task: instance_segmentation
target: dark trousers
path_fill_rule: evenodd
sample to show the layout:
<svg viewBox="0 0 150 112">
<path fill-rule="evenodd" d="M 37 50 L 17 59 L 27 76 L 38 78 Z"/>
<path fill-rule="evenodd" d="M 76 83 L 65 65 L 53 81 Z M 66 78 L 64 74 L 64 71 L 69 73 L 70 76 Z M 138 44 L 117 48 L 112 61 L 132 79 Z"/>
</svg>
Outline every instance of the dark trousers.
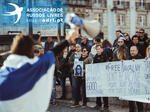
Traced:
<svg viewBox="0 0 150 112">
<path fill-rule="evenodd" d="M 143 112 L 143 103 L 139 102 L 129 101 L 129 112 L 135 112 L 135 108 L 133 107 L 135 107 L 135 103 L 136 103 L 138 110 L 138 112 Z"/>
<path fill-rule="evenodd" d="M 86 90 L 85 86 L 86 88 L 85 83 L 85 79 L 84 79 L 77 77 L 77 78 L 73 76 L 72 79 L 72 98 L 74 102 L 79 103 L 80 99 L 80 95 L 82 98 L 82 100 L 85 105 L 87 103 L 86 94 Z M 80 93 L 80 88 L 81 90 L 81 96 Z"/>
<path fill-rule="evenodd" d="M 60 79 L 60 83 L 62 88 L 62 97 L 66 97 L 66 78 L 68 77 L 63 77 Z M 71 86 L 72 86 L 72 77 L 70 75 L 69 78 Z"/>
<path fill-rule="evenodd" d="M 108 97 L 97 97 L 96 100 L 96 104 L 101 107 L 102 105 L 101 99 L 103 99 L 104 105 L 104 107 L 108 108 Z"/>
</svg>

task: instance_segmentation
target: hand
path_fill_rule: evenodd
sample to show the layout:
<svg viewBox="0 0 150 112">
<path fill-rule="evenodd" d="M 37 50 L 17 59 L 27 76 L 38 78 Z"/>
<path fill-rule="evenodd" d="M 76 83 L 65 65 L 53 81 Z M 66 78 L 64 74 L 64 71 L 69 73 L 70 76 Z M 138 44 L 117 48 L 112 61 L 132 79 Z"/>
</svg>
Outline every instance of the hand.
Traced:
<svg viewBox="0 0 150 112">
<path fill-rule="evenodd" d="M 83 70 L 83 73 L 85 73 L 85 70 Z"/>
<path fill-rule="evenodd" d="M 119 60 L 122 62 L 123 62 L 123 59 Z"/>
<path fill-rule="evenodd" d="M 42 36 L 41 32 L 40 34 L 39 32 L 39 38 L 43 37 Z"/>
<path fill-rule="evenodd" d="M 59 44 L 61 41 L 60 40 L 60 36 L 58 32 L 57 36 L 57 40 Z"/>
<path fill-rule="evenodd" d="M 60 37 L 58 32 L 57 37 L 58 39 Z"/>
<path fill-rule="evenodd" d="M 66 39 L 69 43 L 74 42 L 77 37 L 78 37 L 79 27 L 75 27 L 77 28 L 70 30 L 68 34 L 66 35 Z"/>
<path fill-rule="evenodd" d="M 145 57 L 145 60 L 148 60 L 148 57 Z"/>
</svg>

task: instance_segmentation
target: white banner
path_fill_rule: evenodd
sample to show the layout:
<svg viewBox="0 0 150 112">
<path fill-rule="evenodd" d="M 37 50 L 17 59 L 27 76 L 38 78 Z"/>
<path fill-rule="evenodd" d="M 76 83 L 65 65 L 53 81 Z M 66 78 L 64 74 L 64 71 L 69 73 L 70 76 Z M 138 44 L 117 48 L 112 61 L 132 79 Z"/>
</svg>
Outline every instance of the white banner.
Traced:
<svg viewBox="0 0 150 112">
<path fill-rule="evenodd" d="M 119 99 L 123 100 L 136 101 L 146 103 L 150 103 L 150 95 L 137 95 L 135 96 L 130 96 L 120 97 Z"/>
<path fill-rule="evenodd" d="M 150 60 L 147 60 L 143 59 L 141 60 L 136 60 L 134 61 L 130 60 L 121 62 L 110 62 L 94 64 L 90 64 L 86 65 L 86 89 L 87 97 L 98 97 L 102 96 L 115 97 L 131 96 L 140 95 L 150 95 Z"/>
</svg>

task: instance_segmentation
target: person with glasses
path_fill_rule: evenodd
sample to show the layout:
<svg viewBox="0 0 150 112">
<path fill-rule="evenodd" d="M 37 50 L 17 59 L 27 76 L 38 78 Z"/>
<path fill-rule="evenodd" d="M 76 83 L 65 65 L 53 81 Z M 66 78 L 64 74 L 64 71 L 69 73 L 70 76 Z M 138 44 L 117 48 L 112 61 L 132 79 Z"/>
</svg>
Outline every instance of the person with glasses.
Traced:
<svg viewBox="0 0 150 112">
<path fill-rule="evenodd" d="M 90 42 L 86 36 L 83 36 L 80 44 L 83 49 L 85 47 L 89 50 L 87 51 L 91 51 L 91 47 Z"/>
<path fill-rule="evenodd" d="M 82 105 L 83 108 L 87 106 L 86 90 L 85 81 L 85 73 L 86 75 L 85 69 L 85 65 L 88 64 L 92 63 L 92 59 L 88 56 L 89 50 L 88 52 L 88 48 L 84 47 L 83 49 L 82 47 L 82 53 L 80 59 L 79 57 L 79 61 L 83 61 L 83 77 L 75 76 L 73 76 L 72 81 L 72 93 L 73 103 L 71 107 L 75 107 L 79 106 L 80 94 L 80 88 L 81 90 Z"/>
<path fill-rule="evenodd" d="M 135 36 L 136 34 L 139 38 L 140 34 L 139 31 L 136 31 Z"/>
<path fill-rule="evenodd" d="M 142 48 L 141 52 L 140 52 L 143 58 L 145 58 L 146 54 L 146 49 L 148 46 L 147 40 L 148 38 L 146 34 L 144 29 L 140 29 L 139 32 L 139 36 L 140 34 L 139 39 L 139 43 L 142 47 Z"/>
<path fill-rule="evenodd" d="M 124 34 L 125 38 L 125 43 L 128 48 L 129 49 L 132 43 L 131 39 L 128 33 L 126 33 Z"/>
<path fill-rule="evenodd" d="M 118 48 L 115 49 L 113 53 L 113 61 L 117 61 L 124 60 L 128 59 L 129 55 L 129 51 L 126 45 L 125 44 L 125 39 L 124 38 L 120 38 L 118 41 Z"/>
</svg>

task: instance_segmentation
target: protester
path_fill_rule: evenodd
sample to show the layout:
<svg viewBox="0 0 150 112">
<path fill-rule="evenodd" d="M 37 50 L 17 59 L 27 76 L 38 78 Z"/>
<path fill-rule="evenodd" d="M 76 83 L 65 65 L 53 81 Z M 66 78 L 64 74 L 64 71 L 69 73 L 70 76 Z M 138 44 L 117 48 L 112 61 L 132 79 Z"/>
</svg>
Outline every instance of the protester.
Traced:
<svg viewBox="0 0 150 112">
<path fill-rule="evenodd" d="M 121 32 L 122 34 L 121 30 L 117 30 L 116 33 L 116 38 L 113 43 L 113 45 L 114 49 L 118 47 L 118 43 L 117 45 L 118 41 L 118 40 L 120 37 Z"/>
<path fill-rule="evenodd" d="M 130 55 L 132 55 L 128 58 L 131 60 L 140 59 L 142 59 L 142 56 L 139 54 L 137 46 L 131 46 L 130 51 Z M 137 104 L 138 112 L 143 112 L 143 104 L 139 102 L 129 101 L 129 112 L 134 112 L 135 111 L 134 104 L 135 102 Z"/>
<path fill-rule="evenodd" d="M 95 54 L 96 56 L 97 51 L 96 50 L 96 46 L 99 44 L 101 44 L 101 40 L 100 37 L 96 37 L 94 40 L 94 44 L 91 49 L 90 56 L 90 57 L 94 58 Z"/>
<path fill-rule="evenodd" d="M 75 53 L 76 49 L 76 44 L 72 43 L 71 43 L 69 49 L 70 47 L 70 51 L 68 53 L 66 58 L 69 60 L 70 57 Z"/>
<path fill-rule="evenodd" d="M 132 40 L 130 38 L 129 34 L 127 33 L 124 34 L 125 38 L 125 43 L 128 49 L 129 49 L 132 44 Z"/>
<path fill-rule="evenodd" d="M 72 54 L 70 58 L 70 61 L 72 64 L 71 68 L 72 66 L 72 97 L 73 103 L 71 107 L 75 107 L 79 106 L 79 101 L 81 97 L 80 92 L 80 90 L 79 92 L 77 86 L 79 86 L 78 83 L 80 82 L 76 82 L 79 80 L 75 78 L 77 77 L 74 77 L 74 73 L 73 69 L 74 71 L 73 64 L 74 66 L 75 57 L 75 55 L 77 59 L 78 57 L 78 61 L 80 59 L 82 52 L 81 51 L 81 47 L 78 43 L 76 46 L 76 52 L 75 50 L 74 54 Z"/>
<path fill-rule="evenodd" d="M 139 30 L 138 32 L 137 30 L 135 36 L 136 34 L 138 38 L 140 35 Z"/>
<path fill-rule="evenodd" d="M 39 56 L 44 54 L 44 50 L 42 46 L 40 45 L 34 45 L 34 54 L 35 56 Z"/>
<path fill-rule="evenodd" d="M 147 40 L 148 46 L 146 49 L 146 57 L 150 58 L 150 39 Z"/>
<path fill-rule="evenodd" d="M 63 56 L 61 60 L 60 58 L 60 66 L 59 70 L 60 70 L 62 74 L 59 78 L 60 78 L 60 82 L 62 89 L 62 94 L 60 98 L 59 99 L 61 100 L 66 99 L 66 78 L 69 77 L 70 83 L 71 85 L 72 83 L 72 76 L 71 78 L 69 71 L 68 73 L 68 68 L 70 68 L 70 66 L 67 59 L 66 59 L 68 52 L 68 47 L 66 47 L 63 52 Z"/>
<path fill-rule="evenodd" d="M 104 53 L 101 45 L 97 45 L 96 47 L 97 53 L 94 58 L 93 63 L 99 63 L 106 62 L 107 61 L 107 57 L 105 53 L 105 51 Z M 94 107 L 100 110 L 108 110 L 109 106 L 108 105 L 108 97 L 104 97 L 100 98 L 102 97 L 97 97 L 96 100 L 96 107 Z M 104 104 L 104 108 L 102 108 L 102 104 L 101 99 L 103 99 Z M 98 74 L 101 75 L 103 74 Z"/>
<path fill-rule="evenodd" d="M 85 77 L 85 64 L 89 64 L 93 61 L 92 60 L 89 56 L 88 58 L 88 49 L 86 48 L 82 48 L 82 54 L 80 58 L 79 56 L 79 61 L 83 61 L 84 66 L 83 67 L 83 77 L 78 76 L 74 76 L 73 74 L 72 85 L 72 93 L 73 103 L 71 107 L 75 107 L 79 106 L 80 94 L 80 89 L 81 87 L 82 103 L 82 107 L 86 107 L 87 103 L 86 94 Z"/>
<path fill-rule="evenodd" d="M 148 45 L 147 42 L 148 37 L 147 36 L 144 29 L 140 29 L 139 33 L 140 33 L 139 39 L 139 43 L 142 49 L 140 52 L 140 54 L 141 54 L 144 59 L 146 55 L 146 49 Z"/>
<path fill-rule="evenodd" d="M 54 70 L 54 56 L 58 55 L 60 51 L 61 51 L 67 46 L 68 46 L 71 41 L 74 41 L 77 36 L 77 33 L 73 33 L 73 35 L 69 38 L 58 45 L 52 49 L 52 51 L 45 54 L 39 57 L 34 57 L 33 59 L 33 43 L 32 39 L 28 36 L 17 35 L 14 41 L 11 49 L 12 53 L 5 61 L 2 68 L 0 70 L 0 81 L 1 79 L 0 86 L 0 111 L 3 112 L 45 112 L 48 106 L 48 105 L 52 90 L 52 82 Z M 17 106 L 21 104 L 21 108 Z"/>
<path fill-rule="evenodd" d="M 72 77 L 73 69 L 74 61 L 74 57 L 76 50 L 76 45 L 72 43 L 70 45 L 70 50 L 66 57 L 66 59 L 69 65 L 68 70 L 68 74 L 70 81 L 71 86 L 72 84 Z"/>
<path fill-rule="evenodd" d="M 118 38 L 118 48 L 115 49 L 113 53 L 113 61 L 119 61 L 128 59 L 129 54 L 128 53 L 128 48 L 126 47 L 124 39 L 120 38 L 119 40 Z"/>
<path fill-rule="evenodd" d="M 56 74 L 57 74 L 56 71 L 57 73 L 57 68 L 55 68 L 55 74 L 53 80 L 53 89 L 50 103 L 51 104 L 55 105 L 56 103 L 56 81 L 58 78 Z M 52 48 L 53 50 L 53 47 L 57 45 L 56 41 L 55 43 L 52 37 L 48 37 L 46 43 L 45 41 L 44 51 L 45 53 L 51 50 Z M 57 66 L 59 62 L 58 61 L 57 56 L 56 58 L 55 63 Z M 57 37 L 58 43 L 60 43 L 60 38 L 58 34 Z M 41 35 L 38 41 L 40 44 L 40 41 L 39 41 L 41 37 Z M 57 67 L 56 65 L 55 67 Z"/>
<path fill-rule="evenodd" d="M 89 51 L 91 51 L 91 47 L 88 39 L 84 36 L 83 38 L 82 36 L 81 47 L 84 48 L 86 47 L 88 50 Z"/>
<path fill-rule="evenodd" d="M 54 42 L 53 38 L 49 36 L 47 39 L 46 43 L 45 41 L 44 52 L 50 51 L 53 47 L 57 45 L 57 42 Z M 58 43 L 60 43 L 60 39 L 59 35 L 57 35 L 57 39 Z"/>
<path fill-rule="evenodd" d="M 139 43 L 139 37 L 138 39 L 137 35 L 133 35 L 132 40 L 132 45 L 130 46 L 137 46 L 139 53 L 140 54 L 142 54 L 143 51 L 141 50 L 145 50 L 143 48 Z M 144 57 L 143 56 L 143 58 L 144 58 Z"/>
<path fill-rule="evenodd" d="M 106 38 L 102 43 L 103 52 L 106 54 L 107 60 L 108 61 L 112 61 L 113 60 L 113 56 L 112 45 Z"/>
<path fill-rule="evenodd" d="M 76 44 L 76 55 L 80 58 L 82 53 L 81 49 L 81 45 L 80 44 Z"/>
</svg>

